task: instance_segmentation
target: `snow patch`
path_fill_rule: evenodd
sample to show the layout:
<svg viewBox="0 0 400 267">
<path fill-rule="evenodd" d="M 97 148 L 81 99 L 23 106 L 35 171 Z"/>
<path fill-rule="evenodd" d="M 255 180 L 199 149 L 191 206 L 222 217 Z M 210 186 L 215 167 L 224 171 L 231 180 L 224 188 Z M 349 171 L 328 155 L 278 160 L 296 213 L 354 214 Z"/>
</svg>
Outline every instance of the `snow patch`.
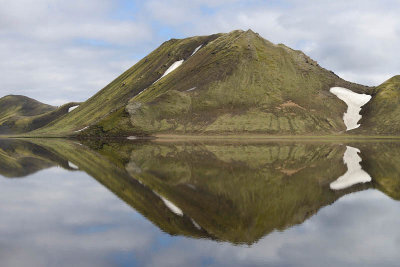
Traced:
<svg viewBox="0 0 400 267">
<path fill-rule="evenodd" d="M 330 89 L 331 94 L 332 93 L 347 104 L 348 108 L 346 113 L 344 113 L 343 119 L 348 131 L 357 128 L 361 125 L 357 122 L 363 117 L 359 114 L 362 106 L 369 102 L 372 96 L 365 94 L 359 94 L 352 91 L 348 89 L 340 87 L 334 87 Z"/>
<path fill-rule="evenodd" d="M 183 211 L 173 203 L 156 192 L 152 190 L 154 194 L 160 198 L 164 203 L 167 207 L 169 209 L 175 214 L 179 216 L 183 216 Z M 145 186 L 146 186 L 143 182 L 138 179 L 136 179 L 139 183 Z"/>
<path fill-rule="evenodd" d="M 345 189 L 352 186 L 356 184 L 363 183 L 371 182 L 372 179 L 368 173 L 364 171 L 359 163 L 362 161 L 361 157 L 357 154 L 361 151 L 358 149 L 353 147 L 347 146 L 346 150 L 343 157 L 344 162 L 347 166 L 347 172 L 329 185 L 332 190 L 338 190 Z"/>
<path fill-rule="evenodd" d="M 161 77 L 151 84 L 153 85 L 163 78 L 164 77 L 179 67 L 184 62 L 183 58 L 182 60 L 177 61 L 172 64 L 165 72 Z M 147 88 L 146 88 L 137 94 L 137 96 L 141 94 L 149 88 L 148 86 Z"/>
<path fill-rule="evenodd" d="M 68 109 L 68 113 L 72 111 L 78 107 L 80 106 L 78 105 L 74 106 L 73 106 Z"/>
<path fill-rule="evenodd" d="M 70 168 L 78 170 L 80 168 L 78 166 L 69 161 L 68 160 L 68 165 Z"/>
<path fill-rule="evenodd" d="M 201 45 L 197 47 L 193 52 L 190 57 L 194 55 L 203 45 Z"/>
<path fill-rule="evenodd" d="M 154 82 L 153 81 L 152 85 L 156 83 L 164 77 L 176 69 L 181 65 L 182 65 L 184 61 L 183 59 L 178 61 L 177 61 L 172 64 L 165 72 L 161 77 Z M 198 50 L 202 48 L 203 45 L 202 44 L 195 48 L 195 49 L 191 55 L 190 57 L 194 55 Z M 145 89 L 138 93 L 138 95 L 142 94 L 142 93 L 148 89 L 149 88 L 145 88 Z M 192 89 L 194 90 L 195 88 L 196 87 L 189 89 L 188 91 Z"/>
<path fill-rule="evenodd" d="M 178 61 L 177 61 L 172 64 L 165 72 L 161 77 L 159 80 L 167 75 L 176 69 L 183 64 L 184 60 L 183 59 Z"/>
<path fill-rule="evenodd" d="M 178 207 L 170 201 L 163 197 L 159 195 L 158 195 L 164 203 L 171 211 L 177 215 L 182 216 L 183 216 L 183 211 Z"/>
<path fill-rule="evenodd" d="M 192 87 L 194 88 L 191 88 L 185 91 L 187 92 L 195 90 L 197 87 Z"/>
<path fill-rule="evenodd" d="M 194 226 L 199 230 L 201 230 L 201 227 L 194 219 L 190 218 L 191 221 Z"/>
<path fill-rule="evenodd" d="M 90 127 L 88 126 L 85 127 L 79 130 L 75 131 L 76 132 L 80 132 L 85 130 Z"/>
</svg>

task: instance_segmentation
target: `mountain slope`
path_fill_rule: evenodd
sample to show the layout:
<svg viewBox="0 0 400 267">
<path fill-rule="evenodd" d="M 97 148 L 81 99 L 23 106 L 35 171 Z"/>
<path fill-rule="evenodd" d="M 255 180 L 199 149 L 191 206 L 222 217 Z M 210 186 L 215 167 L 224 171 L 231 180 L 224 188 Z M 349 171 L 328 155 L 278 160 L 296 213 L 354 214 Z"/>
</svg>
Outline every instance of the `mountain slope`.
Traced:
<svg viewBox="0 0 400 267">
<path fill-rule="evenodd" d="M 146 135 L 161 133 L 236 134 L 248 133 L 281 134 L 337 133 L 346 129 L 342 119 L 346 105 L 329 92 L 329 88 L 336 86 L 345 87 L 358 92 L 367 92 L 370 88 L 345 81 L 333 73 L 324 69 L 300 51 L 293 50 L 283 45 L 275 45 L 249 30 L 177 40 L 173 39 L 165 43 L 126 72 L 72 113 L 35 133 L 43 135 L 78 134 L 85 136 L 113 136 Z"/>
<path fill-rule="evenodd" d="M 121 108 L 125 107 L 130 99 L 159 79 L 169 66 L 175 62 L 177 58 L 182 59 L 187 59 L 200 44 L 206 44 L 220 35 L 211 35 L 182 39 L 172 39 L 166 42 L 125 72 L 96 94 L 85 102 L 78 108 L 63 118 L 52 123 L 44 129 L 35 132 L 34 135 L 57 135 L 74 134 L 74 132 L 87 126 L 92 125 L 109 114 Z"/>
<path fill-rule="evenodd" d="M 353 132 L 358 133 L 376 135 L 397 135 L 400 131 L 400 105 L 399 107 L 400 99 L 400 74 L 388 80 L 376 88 L 371 101 L 365 105 L 361 113 L 362 117 L 361 122 L 361 127 L 357 130 Z"/>
<path fill-rule="evenodd" d="M 46 125 L 52 121 L 68 113 L 70 107 L 78 105 L 80 103 L 69 103 L 64 105 L 59 108 L 45 104 L 24 96 L 14 95 L 11 95 L 0 98 L 0 134 L 16 134 L 28 132 L 37 129 Z"/>
</svg>

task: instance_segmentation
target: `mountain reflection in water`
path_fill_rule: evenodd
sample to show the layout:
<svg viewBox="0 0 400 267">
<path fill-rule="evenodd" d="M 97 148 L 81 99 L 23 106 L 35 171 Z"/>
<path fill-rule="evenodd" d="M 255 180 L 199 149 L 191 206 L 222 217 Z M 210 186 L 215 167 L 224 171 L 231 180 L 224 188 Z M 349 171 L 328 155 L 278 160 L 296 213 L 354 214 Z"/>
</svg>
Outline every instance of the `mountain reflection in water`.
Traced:
<svg viewBox="0 0 400 267">
<path fill-rule="evenodd" d="M 170 143 L 140 142 L 136 141 L 103 143 L 94 141 L 81 144 L 73 141 L 53 139 L 49 140 L 39 139 L 37 140 L 0 140 L 0 175 L 8 178 L 23 177 L 51 167 L 58 166 L 72 172 L 82 171 L 91 176 L 165 233 L 193 238 L 201 238 L 238 244 L 252 245 L 271 233 L 284 230 L 303 223 L 325 206 L 330 205 L 343 196 L 351 193 L 368 189 L 376 189 L 398 201 L 400 194 L 398 154 L 400 143 L 352 143 L 344 145 L 331 142 L 293 142 L 245 143 L 226 142 L 192 143 Z"/>
</svg>

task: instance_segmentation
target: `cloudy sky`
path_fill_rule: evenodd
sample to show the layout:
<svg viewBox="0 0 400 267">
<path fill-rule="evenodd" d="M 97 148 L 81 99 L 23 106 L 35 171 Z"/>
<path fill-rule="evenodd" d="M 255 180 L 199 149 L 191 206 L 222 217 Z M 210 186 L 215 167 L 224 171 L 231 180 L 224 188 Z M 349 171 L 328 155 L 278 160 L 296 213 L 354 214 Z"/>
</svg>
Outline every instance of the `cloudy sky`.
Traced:
<svg viewBox="0 0 400 267">
<path fill-rule="evenodd" d="M 154 49 L 167 39 L 209 34 L 217 32 L 228 32 L 235 29 L 251 29 L 259 33 L 265 38 L 276 43 L 283 43 L 296 49 L 300 49 L 319 62 L 321 66 L 334 71 L 345 79 L 369 85 L 377 85 L 396 74 L 400 74 L 400 55 L 397 50 L 400 46 L 400 2 L 396 0 L 322 0 L 318 1 L 300 0 L 261 0 L 194 0 L 190 1 L 178 0 L 87 0 L 83 1 L 39 0 L 0 0 L 0 97 L 9 94 L 23 94 L 47 103 L 57 105 L 70 101 L 83 101 L 105 86 L 120 74 Z"/>
</svg>

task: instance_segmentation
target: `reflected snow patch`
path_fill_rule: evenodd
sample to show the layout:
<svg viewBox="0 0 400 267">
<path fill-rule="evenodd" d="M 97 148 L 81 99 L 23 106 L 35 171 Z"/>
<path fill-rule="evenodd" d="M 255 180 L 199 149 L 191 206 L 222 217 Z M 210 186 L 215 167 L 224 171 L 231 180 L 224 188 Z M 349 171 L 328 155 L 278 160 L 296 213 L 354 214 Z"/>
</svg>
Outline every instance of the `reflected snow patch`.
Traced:
<svg viewBox="0 0 400 267">
<path fill-rule="evenodd" d="M 331 94 L 332 93 L 347 104 L 348 108 L 346 113 L 344 113 L 343 119 L 348 131 L 357 128 L 361 125 L 357 122 L 363 117 L 359 114 L 362 106 L 369 102 L 372 96 L 365 94 L 359 94 L 352 91 L 348 89 L 340 87 L 334 87 L 330 89 Z"/>
<path fill-rule="evenodd" d="M 333 190 L 339 190 L 348 188 L 356 184 L 369 182 L 372 180 L 369 174 L 363 170 L 360 164 L 362 160 L 358 153 L 360 153 L 359 149 L 353 147 L 347 146 L 346 150 L 343 157 L 344 162 L 347 166 L 348 169 L 346 173 L 330 184 L 330 188 Z"/>
<path fill-rule="evenodd" d="M 192 218 L 190 219 L 193 225 L 199 230 L 201 230 L 201 226 Z"/>
<path fill-rule="evenodd" d="M 183 216 L 183 211 L 178 207 L 170 201 L 163 197 L 159 195 L 159 196 L 164 203 L 172 212 L 176 214 L 176 215 Z"/>
<path fill-rule="evenodd" d="M 70 168 L 78 170 L 80 168 L 78 166 L 69 161 L 68 160 L 68 165 Z"/>
</svg>

